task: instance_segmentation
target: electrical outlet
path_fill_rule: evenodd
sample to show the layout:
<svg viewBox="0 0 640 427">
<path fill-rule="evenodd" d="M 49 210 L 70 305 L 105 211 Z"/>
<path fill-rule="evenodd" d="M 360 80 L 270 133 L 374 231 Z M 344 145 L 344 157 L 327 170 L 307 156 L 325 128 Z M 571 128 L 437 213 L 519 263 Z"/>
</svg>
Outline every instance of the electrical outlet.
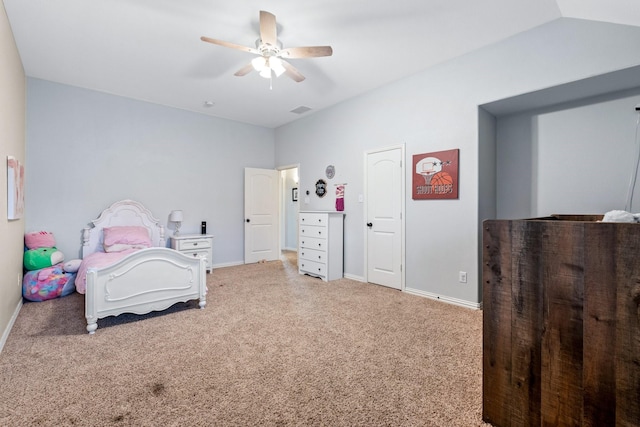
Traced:
<svg viewBox="0 0 640 427">
<path fill-rule="evenodd" d="M 467 283 L 467 272 L 461 271 L 459 271 L 459 282 L 463 283 Z"/>
</svg>

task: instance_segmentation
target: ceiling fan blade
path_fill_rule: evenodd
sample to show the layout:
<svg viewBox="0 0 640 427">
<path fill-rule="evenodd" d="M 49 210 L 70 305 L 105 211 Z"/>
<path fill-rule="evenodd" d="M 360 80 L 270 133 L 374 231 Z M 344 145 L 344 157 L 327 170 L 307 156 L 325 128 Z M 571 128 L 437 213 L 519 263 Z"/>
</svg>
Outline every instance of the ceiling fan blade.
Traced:
<svg viewBox="0 0 640 427">
<path fill-rule="evenodd" d="M 261 53 L 257 49 L 240 45 L 233 43 L 220 40 L 202 36 L 201 39 L 202 41 L 222 46 L 239 50 L 245 51 L 250 53 L 259 54 Z"/>
<path fill-rule="evenodd" d="M 279 56 L 286 58 L 304 58 L 317 57 L 332 56 L 333 51 L 331 46 L 312 46 L 310 47 L 296 47 L 284 49 L 280 51 Z"/>
<path fill-rule="evenodd" d="M 276 20 L 275 15 L 265 11 L 260 11 L 260 36 L 263 43 L 268 44 L 272 46 L 277 46 L 277 35 Z"/>
<path fill-rule="evenodd" d="M 233 74 L 236 76 L 243 76 L 247 74 L 253 70 L 254 68 L 251 62 L 240 69 L 235 73 Z"/>
<path fill-rule="evenodd" d="M 285 69 L 285 74 L 292 79 L 297 82 L 301 82 L 306 79 L 305 78 L 297 69 L 287 62 L 285 61 L 281 61 L 283 66 Z"/>
</svg>

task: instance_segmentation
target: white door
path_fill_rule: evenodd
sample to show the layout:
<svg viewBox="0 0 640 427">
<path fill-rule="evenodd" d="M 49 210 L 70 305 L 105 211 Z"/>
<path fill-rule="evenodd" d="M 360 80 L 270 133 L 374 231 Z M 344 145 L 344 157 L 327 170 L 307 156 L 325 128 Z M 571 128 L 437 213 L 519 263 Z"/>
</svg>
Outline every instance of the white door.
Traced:
<svg viewBox="0 0 640 427">
<path fill-rule="evenodd" d="M 402 160 L 404 156 L 404 147 L 396 147 L 382 151 L 370 152 L 366 154 L 367 179 L 366 186 L 366 231 L 367 253 L 367 281 L 374 283 L 402 290 L 403 282 L 402 266 L 403 262 L 403 246 L 404 176 Z"/>
<path fill-rule="evenodd" d="M 279 198 L 278 187 L 278 174 L 277 170 L 245 168 L 245 256 L 245 264 L 258 262 L 263 260 L 270 261 L 279 259 L 278 224 L 278 202 Z"/>
</svg>

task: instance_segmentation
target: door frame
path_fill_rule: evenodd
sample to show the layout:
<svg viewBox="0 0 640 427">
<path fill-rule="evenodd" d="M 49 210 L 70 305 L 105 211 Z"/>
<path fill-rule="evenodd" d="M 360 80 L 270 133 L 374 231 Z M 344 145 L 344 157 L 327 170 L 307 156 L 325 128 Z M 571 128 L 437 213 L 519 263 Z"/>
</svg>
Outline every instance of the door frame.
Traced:
<svg viewBox="0 0 640 427">
<path fill-rule="evenodd" d="M 382 148 L 364 151 L 364 189 L 365 199 L 368 195 L 368 190 L 369 186 L 368 177 L 368 156 L 371 154 L 401 149 L 401 165 L 403 168 L 403 173 L 400 184 L 401 188 L 401 229 L 400 233 L 401 241 L 401 252 L 400 256 L 401 262 L 401 278 L 400 291 L 404 291 L 406 286 L 406 260 L 405 256 L 406 234 L 406 181 L 407 167 L 405 148 L 405 144 L 401 144 Z M 364 246 L 364 277 L 366 282 L 369 283 L 368 270 L 368 235 L 366 223 L 368 216 L 368 201 L 364 199 L 363 214 Z"/>
<path fill-rule="evenodd" d="M 285 213 L 283 209 L 285 198 L 289 196 L 283 189 L 282 183 L 280 181 L 279 190 L 278 213 L 278 221 L 281 228 L 278 238 L 278 249 L 280 256 L 282 253 L 282 235 L 284 231 L 282 228 L 285 220 Z M 298 186 L 299 192 L 301 195 L 300 188 L 300 164 L 299 163 L 293 164 L 279 166 L 274 169 L 280 174 L 282 171 L 292 169 L 297 169 L 298 173 Z M 300 204 L 302 203 L 302 199 L 300 196 L 298 199 L 298 207 L 297 212 L 300 212 Z M 296 237 L 296 251 L 297 249 L 297 243 L 298 239 Z M 298 229 L 296 226 L 296 230 Z"/>
</svg>

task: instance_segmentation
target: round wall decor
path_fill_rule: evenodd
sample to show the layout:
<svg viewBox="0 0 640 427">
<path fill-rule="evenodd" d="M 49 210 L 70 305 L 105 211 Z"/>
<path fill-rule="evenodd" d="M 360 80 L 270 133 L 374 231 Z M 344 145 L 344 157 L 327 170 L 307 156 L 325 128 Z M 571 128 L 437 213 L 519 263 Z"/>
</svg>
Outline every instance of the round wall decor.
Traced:
<svg viewBox="0 0 640 427">
<path fill-rule="evenodd" d="M 326 176 L 328 179 L 332 179 L 335 175 L 335 166 L 333 165 L 328 165 L 326 168 L 325 172 Z"/>
<path fill-rule="evenodd" d="M 316 183 L 315 185 L 316 189 L 316 195 L 319 197 L 323 197 L 326 195 L 327 189 L 327 184 L 325 180 L 319 179 Z"/>
</svg>

